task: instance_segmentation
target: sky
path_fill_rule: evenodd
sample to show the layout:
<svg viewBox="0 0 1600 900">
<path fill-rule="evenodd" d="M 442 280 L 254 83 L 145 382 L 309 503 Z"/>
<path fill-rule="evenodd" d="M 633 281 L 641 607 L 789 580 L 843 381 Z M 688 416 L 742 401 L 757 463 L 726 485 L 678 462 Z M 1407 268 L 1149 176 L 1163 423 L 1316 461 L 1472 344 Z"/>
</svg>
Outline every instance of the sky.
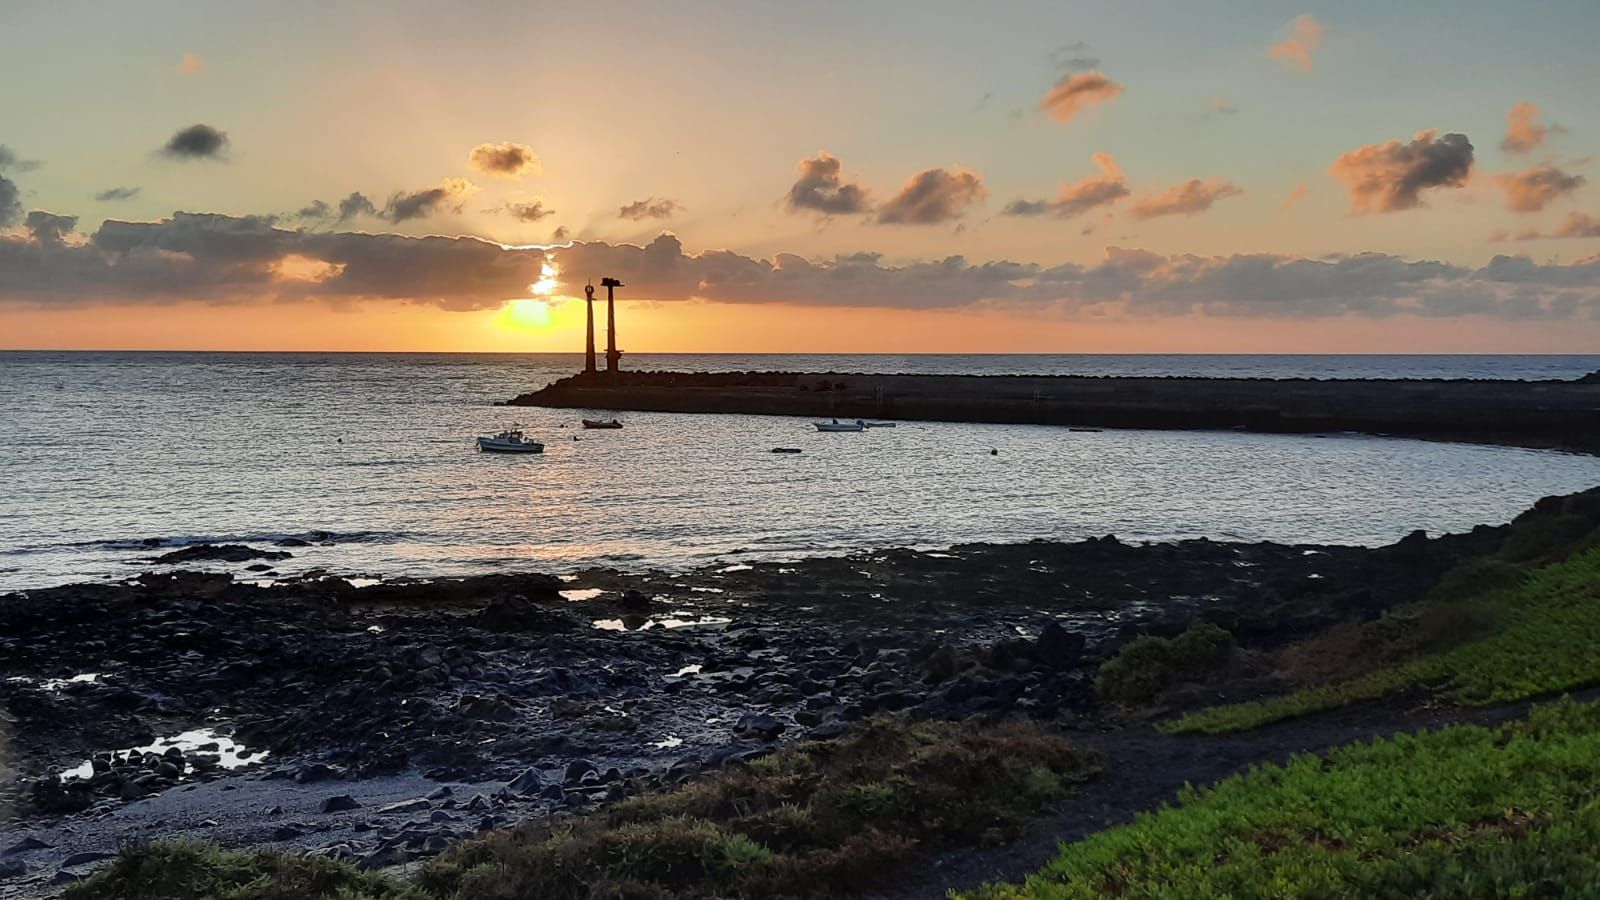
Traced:
<svg viewBox="0 0 1600 900">
<path fill-rule="evenodd" d="M 1600 347 L 1600 105 L 1592 101 L 1600 4 L 1585 2 L 1072 2 L 586 2 L 104 3 L 9 0 L 0 12 L 0 348 L 76 348 L 552 351 L 581 349 L 584 283 L 620 277 L 619 344 L 632 351 L 975 352 L 1593 352 Z"/>
</svg>

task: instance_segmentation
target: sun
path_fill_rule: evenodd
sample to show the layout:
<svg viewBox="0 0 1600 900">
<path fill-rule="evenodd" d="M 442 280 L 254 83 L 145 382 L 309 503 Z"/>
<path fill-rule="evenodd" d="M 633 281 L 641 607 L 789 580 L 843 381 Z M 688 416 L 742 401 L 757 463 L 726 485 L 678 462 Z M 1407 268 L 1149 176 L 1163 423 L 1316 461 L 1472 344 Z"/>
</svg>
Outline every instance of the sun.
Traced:
<svg viewBox="0 0 1600 900">
<path fill-rule="evenodd" d="M 503 327 L 520 330 L 541 330 L 549 326 L 550 320 L 550 309 L 545 301 L 534 299 L 514 299 L 506 302 L 498 317 L 498 323 Z"/>
</svg>

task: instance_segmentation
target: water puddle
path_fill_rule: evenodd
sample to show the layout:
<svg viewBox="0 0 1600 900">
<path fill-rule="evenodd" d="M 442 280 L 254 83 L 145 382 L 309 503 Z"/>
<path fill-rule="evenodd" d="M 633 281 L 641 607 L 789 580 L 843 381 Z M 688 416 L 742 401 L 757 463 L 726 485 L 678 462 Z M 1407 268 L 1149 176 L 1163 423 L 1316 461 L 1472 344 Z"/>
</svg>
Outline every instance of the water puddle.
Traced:
<svg viewBox="0 0 1600 900">
<path fill-rule="evenodd" d="M 672 629 L 699 626 L 725 625 L 731 622 L 730 618 L 711 616 L 695 617 L 687 613 L 675 613 L 668 618 L 654 619 L 641 616 L 625 616 L 621 618 L 595 620 L 591 623 L 594 628 L 611 631 L 643 631 L 658 627 Z M 689 618 L 681 618 L 677 616 L 692 616 Z"/>
<path fill-rule="evenodd" d="M 730 573 L 753 570 L 753 566 L 745 564 L 734 564 L 715 570 L 720 573 Z"/>
<path fill-rule="evenodd" d="M 690 675 L 696 675 L 701 673 L 703 667 L 702 664 L 692 664 L 684 666 L 675 672 L 665 676 L 670 679 L 680 679 Z"/>
<path fill-rule="evenodd" d="M 124 759 L 133 754 L 163 754 L 175 746 L 187 755 L 197 752 L 211 754 L 217 757 L 217 768 L 233 770 L 262 761 L 268 756 L 267 751 L 252 750 L 226 736 L 219 734 L 208 727 L 185 732 L 169 738 L 159 739 L 148 745 L 117 751 L 112 754 L 113 759 Z M 89 779 L 95 775 L 92 760 L 85 760 L 79 766 L 59 773 L 62 779 Z"/>
<path fill-rule="evenodd" d="M 369 577 L 349 577 L 344 580 L 353 588 L 357 589 L 374 586 L 382 583 L 382 579 Z"/>
<path fill-rule="evenodd" d="M 606 593 L 603 589 L 595 588 L 584 588 L 582 589 L 572 589 L 562 590 L 559 592 L 562 597 L 569 601 L 585 601 L 594 599 Z"/>
<path fill-rule="evenodd" d="M 690 588 L 691 591 L 704 593 L 717 594 L 721 594 L 726 593 L 725 589 L 710 587 L 695 586 Z"/>
<path fill-rule="evenodd" d="M 682 738 L 670 735 L 650 745 L 653 749 L 672 749 L 681 746 L 684 742 Z"/>
<path fill-rule="evenodd" d="M 35 686 L 44 691 L 53 692 L 59 692 L 74 684 L 85 684 L 100 683 L 105 676 L 100 673 L 83 673 L 65 678 L 35 679 L 24 676 L 16 676 L 5 679 L 10 683 L 27 684 Z"/>
</svg>

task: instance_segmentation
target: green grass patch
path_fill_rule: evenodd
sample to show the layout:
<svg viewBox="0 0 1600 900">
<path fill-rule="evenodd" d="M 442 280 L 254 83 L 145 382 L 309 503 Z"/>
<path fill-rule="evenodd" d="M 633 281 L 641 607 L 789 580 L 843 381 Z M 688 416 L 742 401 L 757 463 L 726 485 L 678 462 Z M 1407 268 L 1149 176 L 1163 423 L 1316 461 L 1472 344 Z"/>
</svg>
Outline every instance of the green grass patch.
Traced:
<svg viewBox="0 0 1600 900">
<path fill-rule="evenodd" d="M 626 800 L 591 815 L 529 823 L 459 844 L 422 867 L 412 881 L 401 881 L 326 860 L 271 853 L 231 853 L 196 844 L 155 845 L 128 851 L 106 870 L 72 889 L 69 900 L 149 900 L 182 897 L 252 900 L 331 898 L 362 900 L 595 900 L 614 898 L 819 897 L 889 886 L 924 854 L 964 845 L 995 843 L 1014 838 L 1038 810 L 1064 797 L 1076 783 L 1098 772 L 1098 756 L 1028 723 L 983 727 L 938 722 L 910 723 L 887 719 L 865 722 L 838 741 L 803 743 L 670 791 Z"/>
<path fill-rule="evenodd" d="M 411 885 L 327 859 L 272 852 L 229 852 L 195 842 L 172 842 L 124 850 L 115 861 L 86 880 L 67 887 L 63 900 L 173 900 L 177 898 L 206 898 L 210 900 L 300 900 L 304 898 L 337 898 L 341 900 L 428 900 L 422 892 Z"/>
<path fill-rule="evenodd" d="M 1229 632 L 1213 624 L 1201 623 L 1172 638 L 1145 636 L 1133 640 L 1100 667 L 1095 680 L 1096 693 L 1103 699 L 1130 705 L 1151 703 L 1165 689 L 1183 680 L 1202 677 L 1225 663 L 1232 649 L 1233 641 Z"/>
<path fill-rule="evenodd" d="M 1434 628 L 1446 628 L 1453 622 L 1485 622 L 1489 633 L 1464 639 L 1450 647 L 1387 666 L 1353 679 L 1297 691 L 1281 697 L 1202 710 L 1162 726 L 1171 733 L 1222 733 L 1247 729 L 1275 721 L 1333 709 L 1405 691 L 1425 690 L 1448 702 L 1464 705 L 1485 705 L 1547 695 L 1600 682 L 1600 548 L 1591 548 L 1567 559 L 1524 574 L 1509 573 L 1490 562 L 1491 575 L 1475 581 L 1462 576 L 1463 584 L 1483 586 L 1465 599 L 1437 597 L 1418 607 L 1398 612 L 1385 626 L 1402 629 L 1406 619 L 1435 622 Z"/>
<path fill-rule="evenodd" d="M 991 886 L 972 895 L 983 900 L 1094 898 L 1345 897 L 1600 897 L 1600 704 L 1563 701 L 1534 710 L 1528 720 L 1500 728 L 1460 726 L 1346 746 L 1323 757 L 1300 755 L 1283 766 L 1263 765 L 1204 789 L 1185 789 L 1176 805 L 1064 847 L 1058 857 L 1021 885 Z"/>
</svg>

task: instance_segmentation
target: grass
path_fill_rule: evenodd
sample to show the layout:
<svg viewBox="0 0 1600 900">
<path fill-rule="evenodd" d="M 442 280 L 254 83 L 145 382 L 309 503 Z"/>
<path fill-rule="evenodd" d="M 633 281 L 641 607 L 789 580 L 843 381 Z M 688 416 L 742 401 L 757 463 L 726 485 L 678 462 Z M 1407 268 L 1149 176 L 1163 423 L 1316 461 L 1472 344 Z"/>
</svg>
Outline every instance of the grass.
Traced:
<svg viewBox="0 0 1600 900">
<path fill-rule="evenodd" d="M 1125 645 L 1116 656 L 1101 665 L 1095 680 L 1096 692 L 1101 698 L 1128 705 L 1144 704 L 1153 701 L 1166 688 L 1183 679 L 1201 677 L 1225 663 L 1233 648 L 1232 634 L 1214 624 L 1201 623 L 1172 638 L 1142 636 Z"/>
<path fill-rule="evenodd" d="M 209 845 L 192 842 L 173 842 L 125 849 L 114 862 L 85 881 L 68 886 L 63 900 L 170 900 L 174 898 L 206 898 L 210 900 L 301 900 L 305 898 L 337 898 L 341 900 L 427 900 L 420 890 L 402 882 L 327 859 L 272 852 L 239 853 L 223 851 Z"/>
<path fill-rule="evenodd" d="M 153 900 L 158 897 L 213 897 L 219 900 L 283 900 L 324 897 L 363 900 L 557 900 L 569 898 L 825 897 L 891 885 L 924 854 L 958 846 L 1000 842 L 1014 837 L 1034 814 L 1098 771 L 1098 757 L 1028 723 L 987 726 L 871 720 L 836 742 L 807 742 L 666 792 L 629 799 L 592 815 L 525 824 L 456 845 L 426 865 L 408 882 L 324 860 L 268 853 L 230 853 L 195 844 L 156 845 L 128 851 L 107 869 L 72 889 L 69 900 Z"/>
<path fill-rule="evenodd" d="M 1095 898 L 1331 897 L 1545 897 L 1600 896 L 1600 704 L 1563 701 L 1534 710 L 1528 720 L 1499 728 L 1461 726 L 1350 745 L 1322 757 L 1300 755 L 1283 766 L 1262 765 L 1203 790 L 1185 789 L 1176 805 L 1064 847 L 1055 859 L 1021 885 L 991 886 L 972 895 L 983 900 Z"/>
<path fill-rule="evenodd" d="M 1163 726 L 1170 733 L 1220 733 L 1243 730 L 1287 718 L 1329 710 L 1410 690 L 1422 690 L 1448 702 L 1472 707 L 1548 695 L 1600 682 L 1600 548 L 1592 548 L 1566 560 L 1527 573 L 1523 578 L 1498 583 L 1455 607 L 1440 607 L 1448 601 L 1436 599 L 1401 616 L 1457 616 L 1493 622 L 1488 633 L 1348 680 L 1302 690 L 1281 697 L 1202 710 Z"/>
</svg>

